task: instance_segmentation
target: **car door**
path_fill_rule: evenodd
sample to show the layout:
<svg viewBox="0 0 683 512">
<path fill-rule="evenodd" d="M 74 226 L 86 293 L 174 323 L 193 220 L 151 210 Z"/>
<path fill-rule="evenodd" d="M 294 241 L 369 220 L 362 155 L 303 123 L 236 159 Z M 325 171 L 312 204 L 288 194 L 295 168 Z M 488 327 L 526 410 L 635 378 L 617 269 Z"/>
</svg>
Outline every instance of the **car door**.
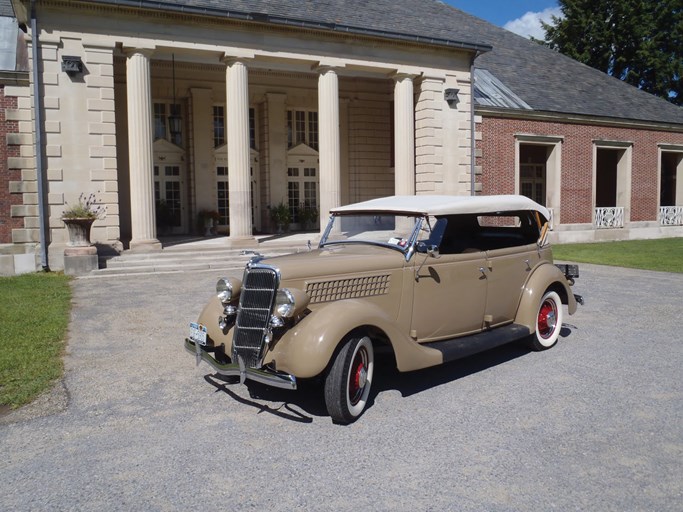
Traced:
<svg viewBox="0 0 683 512">
<path fill-rule="evenodd" d="M 410 336 L 420 342 L 433 341 L 481 331 L 487 294 L 487 279 L 485 274 L 486 254 L 482 251 L 442 255 L 437 258 L 421 253 L 415 255 L 413 304 Z"/>
<path fill-rule="evenodd" d="M 480 236 L 486 249 L 486 264 L 488 287 L 485 321 L 487 327 L 493 327 L 510 322 L 515 318 L 524 285 L 530 273 L 540 260 L 540 254 L 536 243 L 539 235 L 539 227 L 529 212 L 520 212 L 513 215 L 504 215 L 484 217 L 479 218 L 482 224 Z"/>
<path fill-rule="evenodd" d="M 487 251 L 486 256 L 486 266 L 488 289 L 486 304 L 486 314 L 487 326 L 494 327 L 514 320 L 521 297 L 522 289 L 531 271 L 538 262 L 540 258 L 535 244 L 529 246 L 513 247 L 504 248 Z"/>
</svg>

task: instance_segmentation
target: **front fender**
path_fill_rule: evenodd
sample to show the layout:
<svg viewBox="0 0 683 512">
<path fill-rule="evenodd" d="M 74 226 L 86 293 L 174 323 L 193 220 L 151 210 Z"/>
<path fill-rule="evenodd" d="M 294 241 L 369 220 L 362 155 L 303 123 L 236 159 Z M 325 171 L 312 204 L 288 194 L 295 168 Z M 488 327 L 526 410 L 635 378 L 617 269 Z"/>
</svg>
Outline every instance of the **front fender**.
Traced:
<svg viewBox="0 0 683 512">
<path fill-rule="evenodd" d="M 338 345 L 347 334 L 359 327 L 372 326 L 382 330 L 387 336 L 393 347 L 399 370 L 405 371 L 440 364 L 443 358 L 439 351 L 421 346 L 397 329 L 395 320 L 387 317 L 382 309 L 368 302 L 351 299 L 330 303 L 313 311 L 300 322 L 281 337 L 267 355 L 265 361 L 269 362 L 274 361 L 277 370 L 287 372 L 299 378 L 311 378 L 324 371 L 333 356 Z"/>
<path fill-rule="evenodd" d="M 224 307 L 216 296 L 213 296 L 207 303 L 198 317 L 198 322 L 207 328 L 207 334 L 213 345 L 217 346 L 224 344 L 227 355 L 231 353 L 232 345 L 232 328 L 223 332 L 219 326 L 219 317 L 223 316 Z"/>
<path fill-rule="evenodd" d="M 517 312 L 515 323 L 528 327 L 531 332 L 535 332 L 538 309 L 541 299 L 548 289 L 554 289 L 560 296 L 564 304 L 567 304 L 569 315 L 574 314 L 577 308 L 577 304 L 573 293 L 563 273 L 554 265 L 550 263 L 543 263 L 537 267 L 529 277 L 523 289 L 522 296 Z"/>
</svg>

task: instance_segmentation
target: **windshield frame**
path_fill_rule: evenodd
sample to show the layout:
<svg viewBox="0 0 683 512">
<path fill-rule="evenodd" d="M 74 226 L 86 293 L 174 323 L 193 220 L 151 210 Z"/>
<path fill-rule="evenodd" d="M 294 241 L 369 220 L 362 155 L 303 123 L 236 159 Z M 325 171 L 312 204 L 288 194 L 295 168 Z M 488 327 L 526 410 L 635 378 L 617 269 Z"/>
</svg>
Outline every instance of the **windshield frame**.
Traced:
<svg viewBox="0 0 683 512">
<path fill-rule="evenodd" d="M 347 244 L 356 245 L 369 245 L 387 248 L 403 253 L 407 262 L 415 251 L 415 246 L 425 219 L 424 215 L 418 214 L 407 214 L 403 212 L 388 211 L 382 212 L 371 212 L 359 211 L 355 212 L 333 213 L 330 217 L 327 225 L 320 239 L 318 247 L 321 248 L 337 245 L 343 245 Z M 390 215 L 415 219 L 415 223 L 409 237 L 405 247 L 400 247 L 394 244 L 365 240 L 355 240 L 347 239 L 331 240 L 329 237 L 336 219 L 344 217 L 361 216 L 363 215 L 371 216 L 382 215 Z"/>
</svg>

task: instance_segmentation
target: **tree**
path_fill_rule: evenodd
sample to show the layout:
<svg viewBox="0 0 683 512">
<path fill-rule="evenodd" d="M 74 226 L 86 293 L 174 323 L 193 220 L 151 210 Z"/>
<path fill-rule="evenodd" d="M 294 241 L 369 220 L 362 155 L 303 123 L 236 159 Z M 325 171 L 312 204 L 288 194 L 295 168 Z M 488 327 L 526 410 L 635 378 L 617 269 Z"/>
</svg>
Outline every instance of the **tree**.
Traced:
<svg viewBox="0 0 683 512">
<path fill-rule="evenodd" d="M 543 24 L 546 34 L 544 43 L 570 57 L 678 105 L 683 105 L 683 0 L 559 0 L 562 16 L 553 18 L 551 24 Z"/>
</svg>

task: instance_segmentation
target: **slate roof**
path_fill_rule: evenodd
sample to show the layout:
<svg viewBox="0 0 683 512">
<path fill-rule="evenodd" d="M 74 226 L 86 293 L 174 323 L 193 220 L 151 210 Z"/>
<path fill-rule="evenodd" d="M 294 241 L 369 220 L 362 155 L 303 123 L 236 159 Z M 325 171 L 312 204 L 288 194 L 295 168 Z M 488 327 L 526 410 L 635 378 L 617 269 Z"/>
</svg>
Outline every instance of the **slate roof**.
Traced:
<svg viewBox="0 0 683 512">
<path fill-rule="evenodd" d="M 395 39 L 419 41 L 445 46 L 479 50 L 493 49 L 476 58 L 476 67 L 487 70 L 519 99 L 536 111 L 669 123 L 683 125 L 683 109 L 531 41 L 436 0 L 131 0 L 89 0 L 95 3 L 104 3 L 156 10 L 165 10 L 225 17 L 351 33 L 362 33 Z"/>
<path fill-rule="evenodd" d="M 11 2 L 11 0 L 0 0 L 0 17 L 14 17 L 14 11 Z"/>
</svg>

